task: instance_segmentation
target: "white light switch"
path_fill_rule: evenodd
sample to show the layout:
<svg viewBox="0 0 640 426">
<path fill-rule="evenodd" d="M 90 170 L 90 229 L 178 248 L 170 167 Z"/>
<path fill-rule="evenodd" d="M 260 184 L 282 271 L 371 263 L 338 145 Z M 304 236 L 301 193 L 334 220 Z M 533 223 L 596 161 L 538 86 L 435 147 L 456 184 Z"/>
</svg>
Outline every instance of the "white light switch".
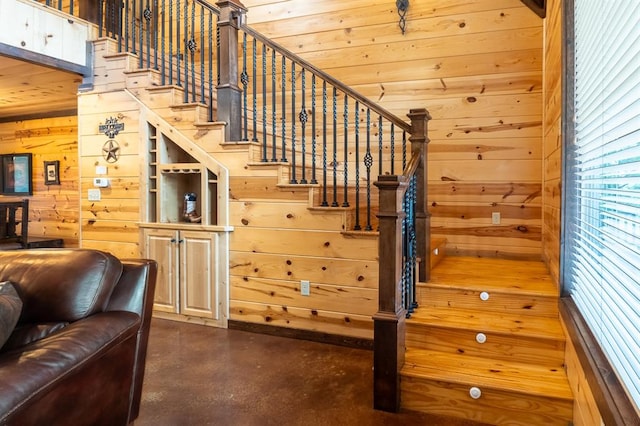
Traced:
<svg viewBox="0 0 640 426">
<path fill-rule="evenodd" d="M 88 192 L 88 201 L 100 201 L 101 199 L 101 193 L 100 189 L 89 189 Z"/>
<path fill-rule="evenodd" d="M 96 172 L 95 170 L 96 175 L 106 175 L 107 173 L 107 167 L 105 166 L 96 166 Z"/>
</svg>

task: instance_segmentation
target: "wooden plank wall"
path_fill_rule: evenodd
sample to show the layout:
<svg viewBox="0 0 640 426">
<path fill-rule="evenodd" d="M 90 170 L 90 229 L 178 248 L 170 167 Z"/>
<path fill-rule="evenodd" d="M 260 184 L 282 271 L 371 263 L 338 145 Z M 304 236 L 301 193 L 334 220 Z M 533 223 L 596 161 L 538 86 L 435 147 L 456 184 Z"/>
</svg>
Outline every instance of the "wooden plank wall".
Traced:
<svg viewBox="0 0 640 426">
<path fill-rule="evenodd" d="M 33 195 L 26 197 L 30 199 L 29 218 L 29 235 L 63 238 L 66 247 L 77 247 L 79 239 L 79 205 L 77 116 L 70 116 L 0 123 L 0 154 L 32 152 L 33 182 Z M 44 185 L 44 161 L 56 161 L 60 161 L 60 185 Z M 0 196 L 0 199 L 16 197 Z"/>
<path fill-rule="evenodd" d="M 563 156 L 562 143 L 562 116 L 563 94 L 562 82 L 563 32 L 564 18 L 562 12 L 563 0 L 548 0 L 545 24 L 544 99 L 544 132 L 543 155 L 544 160 L 543 229 L 543 258 L 548 267 L 552 277 L 560 292 L 560 254 L 562 167 Z M 595 399 L 586 378 L 575 348 L 570 339 L 567 339 L 565 353 L 565 366 L 574 396 L 574 415 L 573 424 L 577 426 L 603 425 Z M 565 335 L 569 335 L 564 324 Z"/>
<path fill-rule="evenodd" d="M 544 164 L 543 225 L 543 257 L 555 282 L 559 284 L 560 240 L 561 174 L 562 158 L 562 59 L 563 52 L 562 35 L 562 0 L 552 0 L 547 7 L 547 16 L 545 20 L 545 56 L 544 79 L 544 141 L 543 146 Z"/>
<path fill-rule="evenodd" d="M 400 32 L 395 2 L 379 0 L 354 0 L 339 2 L 309 2 L 305 0 L 245 0 L 249 25 L 283 45 L 399 116 L 404 117 L 410 108 L 427 107 L 434 119 L 430 123 L 429 201 L 434 235 L 448 237 L 449 251 L 455 254 L 541 258 L 542 174 L 542 20 L 518 0 L 439 0 L 411 3 L 407 16 L 406 35 Z M 501 212 L 501 225 L 491 225 L 491 212 Z"/>
</svg>

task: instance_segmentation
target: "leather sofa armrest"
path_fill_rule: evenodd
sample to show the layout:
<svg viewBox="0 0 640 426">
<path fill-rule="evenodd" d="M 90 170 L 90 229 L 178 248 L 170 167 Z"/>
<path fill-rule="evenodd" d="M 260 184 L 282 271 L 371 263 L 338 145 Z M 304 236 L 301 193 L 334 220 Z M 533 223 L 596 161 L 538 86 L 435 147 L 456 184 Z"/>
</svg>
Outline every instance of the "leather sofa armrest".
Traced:
<svg viewBox="0 0 640 426">
<path fill-rule="evenodd" d="M 129 413 L 129 423 L 138 418 L 144 374 L 149 333 L 158 266 L 156 261 L 147 259 L 122 259 L 123 272 L 107 306 L 107 311 L 127 311 L 137 313 L 141 319 L 141 324 L 137 337 L 136 358 L 134 366 L 134 375 L 131 392 L 131 401 Z"/>
</svg>

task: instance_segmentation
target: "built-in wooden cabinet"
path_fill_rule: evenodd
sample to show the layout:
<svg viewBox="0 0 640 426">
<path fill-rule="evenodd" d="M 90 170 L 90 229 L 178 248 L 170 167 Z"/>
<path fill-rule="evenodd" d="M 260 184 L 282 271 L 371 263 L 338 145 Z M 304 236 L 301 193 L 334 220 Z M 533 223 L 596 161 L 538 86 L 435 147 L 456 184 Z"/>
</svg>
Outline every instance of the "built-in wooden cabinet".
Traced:
<svg viewBox="0 0 640 426">
<path fill-rule="evenodd" d="M 228 233 L 231 228 L 218 225 L 218 176 L 154 126 L 149 123 L 148 132 L 147 201 L 146 220 L 140 223 L 142 256 L 158 261 L 159 268 L 154 301 L 154 316 L 183 321 L 197 322 L 226 328 L 228 313 L 227 303 L 228 285 Z M 184 219 L 185 196 L 189 192 L 197 195 L 196 208 L 200 220 L 196 222 Z"/>
<path fill-rule="evenodd" d="M 142 229 L 145 252 L 145 256 L 157 260 L 159 267 L 154 302 L 154 308 L 157 313 L 166 313 L 180 316 L 167 318 L 183 320 L 201 319 L 215 322 L 222 326 L 226 321 L 224 294 L 220 294 L 221 282 L 217 262 L 220 241 L 217 233 L 205 231 L 180 229 L 160 228 L 156 226 Z"/>
</svg>

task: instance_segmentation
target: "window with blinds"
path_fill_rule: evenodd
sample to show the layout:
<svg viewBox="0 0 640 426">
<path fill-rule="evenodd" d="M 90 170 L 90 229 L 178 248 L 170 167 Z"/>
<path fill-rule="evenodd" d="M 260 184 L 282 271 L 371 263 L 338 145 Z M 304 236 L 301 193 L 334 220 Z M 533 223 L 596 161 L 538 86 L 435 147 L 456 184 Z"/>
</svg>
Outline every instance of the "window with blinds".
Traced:
<svg viewBox="0 0 640 426">
<path fill-rule="evenodd" d="M 563 280 L 565 290 L 571 295 L 637 408 L 640 404 L 640 0 L 579 0 L 574 2 L 574 123 L 575 135 L 567 135 L 565 170 L 565 238 Z"/>
</svg>

